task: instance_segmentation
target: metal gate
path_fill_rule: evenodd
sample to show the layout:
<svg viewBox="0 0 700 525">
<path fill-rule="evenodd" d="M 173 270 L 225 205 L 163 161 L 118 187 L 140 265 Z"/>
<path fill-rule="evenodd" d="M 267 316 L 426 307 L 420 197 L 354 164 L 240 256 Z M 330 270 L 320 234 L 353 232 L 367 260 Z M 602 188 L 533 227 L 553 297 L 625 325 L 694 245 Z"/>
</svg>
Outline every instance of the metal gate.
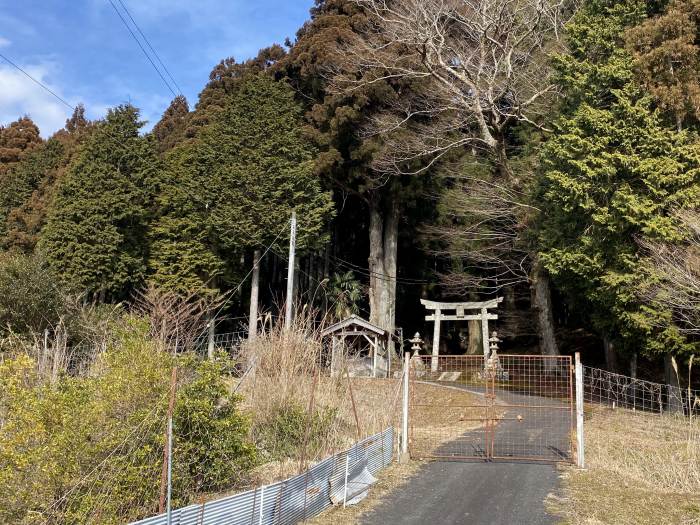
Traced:
<svg viewBox="0 0 700 525">
<path fill-rule="evenodd" d="M 409 451 L 413 458 L 554 461 L 573 461 L 575 430 L 571 356 L 500 355 L 485 363 L 482 355 L 456 356 L 415 356 L 410 361 L 409 436 Z"/>
</svg>

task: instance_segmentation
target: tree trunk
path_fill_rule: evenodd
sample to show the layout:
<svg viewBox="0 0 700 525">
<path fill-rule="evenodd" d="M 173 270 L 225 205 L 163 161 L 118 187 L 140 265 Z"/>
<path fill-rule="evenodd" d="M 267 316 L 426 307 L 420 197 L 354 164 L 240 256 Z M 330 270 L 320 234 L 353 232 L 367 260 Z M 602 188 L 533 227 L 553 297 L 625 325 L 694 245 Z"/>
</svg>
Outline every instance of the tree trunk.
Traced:
<svg viewBox="0 0 700 525">
<path fill-rule="evenodd" d="M 381 199 L 374 195 L 369 204 L 369 240 L 370 250 L 369 257 L 370 287 L 369 291 L 370 313 L 370 322 L 375 324 L 393 333 L 395 320 L 396 284 L 399 212 L 397 200 L 389 197 L 382 207 Z M 389 346 L 393 349 L 393 344 Z"/>
<path fill-rule="evenodd" d="M 549 276 L 547 272 L 540 262 L 536 260 L 533 269 L 532 284 L 534 291 L 534 306 L 537 312 L 538 328 L 539 326 L 540 350 L 541 355 L 560 355 L 555 336 L 554 321 L 551 300 L 551 292 Z"/>
<path fill-rule="evenodd" d="M 249 308 L 249 320 L 248 339 L 251 341 L 255 339 L 257 335 L 258 306 L 259 290 L 260 264 L 261 253 L 260 249 L 255 249 L 253 257 L 253 269 L 251 281 L 250 310 Z"/>
<path fill-rule="evenodd" d="M 478 320 L 468 320 L 468 344 L 467 355 L 482 355 L 483 353 L 481 337 L 481 322 Z"/>
<path fill-rule="evenodd" d="M 607 334 L 606 334 L 603 339 L 604 352 L 606 365 L 607 370 L 614 373 L 618 373 L 618 365 L 617 352 L 614 346 L 614 344 L 609 338 Z"/>
</svg>

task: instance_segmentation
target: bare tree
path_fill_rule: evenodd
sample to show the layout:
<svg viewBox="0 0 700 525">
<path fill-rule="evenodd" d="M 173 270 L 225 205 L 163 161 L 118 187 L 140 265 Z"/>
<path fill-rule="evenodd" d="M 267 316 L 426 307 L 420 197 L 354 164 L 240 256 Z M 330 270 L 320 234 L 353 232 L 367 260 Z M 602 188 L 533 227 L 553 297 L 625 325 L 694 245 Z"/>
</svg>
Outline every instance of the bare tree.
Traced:
<svg viewBox="0 0 700 525">
<path fill-rule="evenodd" d="M 641 245 L 647 250 L 654 268 L 660 279 L 660 284 L 642 292 L 645 299 L 657 302 L 673 311 L 680 330 L 689 335 L 700 335 L 700 209 L 678 211 L 676 215 L 685 233 L 685 241 L 675 244 L 645 241 L 640 241 Z"/>
<path fill-rule="evenodd" d="M 546 131 L 547 117 L 557 90 L 551 78 L 549 60 L 553 51 L 560 49 L 560 34 L 575 5 L 573 0 L 354 0 L 370 15 L 365 31 L 343 47 L 343 57 L 333 74 L 333 85 L 338 92 L 347 93 L 373 83 L 388 82 L 396 86 L 397 96 L 389 111 L 380 113 L 366 132 L 382 136 L 383 148 L 375 157 L 373 168 L 382 175 L 417 174 L 445 159 L 450 151 L 463 150 L 491 157 L 495 169 L 492 177 L 463 184 L 463 195 L 470 195 L 463 205 L 470 208 L 459 229 L 453 228 L 451 232 L 464 247 L 464 259 L 477 270 L 474 275 L 491 274 L 485 279 L 470 279 L 462 283 L 448 281 L 449 285 L 471 284 L 483 289 L 505 286 L 526 280 L 532 284 L 540 328 L 542 352 L 548 354 L 558 353 L 554 336 L 549 281 L 546 271 L 522 245 L 521 233 L 529 213 L 523 209 L 522 199 L 512 198 L 522 189 L 522 182 L 509 165 L 507 151 L 509 132 L 519 124 Z"/>
<path fill-rule="evenodd" d="M 405 170 L 407 160 L 425 156 L 433 160 L 453 148 L 466 146 L 482 148 L 494 154 L 500 167 L 507 170 L 505 135 L 514 124 L 523 122 L 542 129 L 549 97 L 556 89 L 550 78 L 548 56 L 559 40 L 559 34 L 572 8 L 566 0 L 355 0 L 370 16 L 370 22 L 363 34 L 345 47 L 346 67 L 341 63 L 334 76 L 334 84 L 343 91 L 370 83 L 386 81 L 411 83 L 412 95 L 399 97 L 393 114 L 385 114 L 377 123 L 376 131 L 394 131 L 410 123 L 414 133 L 386 136 L 392 147 L 386 149 L 392 157 L 380 158 L 376 167 L 381 171 L 392 169 Z"/>
<path fill-rule="evenodd" d="M 151 336 L 162 344 L 164 348 L 174 352 L 191 349 L 197 338 L 203 335 L 209 322 L 213 322 L 214 313 L 223 303 L 224 297 L 196 294 L 182 295 L 172 291 L 163 290 L 153 287 L 149 287 L 144 291 L 137 294 L 134 300 L 134 310 L 138 313 L 149 319 Z"/>
</svg>

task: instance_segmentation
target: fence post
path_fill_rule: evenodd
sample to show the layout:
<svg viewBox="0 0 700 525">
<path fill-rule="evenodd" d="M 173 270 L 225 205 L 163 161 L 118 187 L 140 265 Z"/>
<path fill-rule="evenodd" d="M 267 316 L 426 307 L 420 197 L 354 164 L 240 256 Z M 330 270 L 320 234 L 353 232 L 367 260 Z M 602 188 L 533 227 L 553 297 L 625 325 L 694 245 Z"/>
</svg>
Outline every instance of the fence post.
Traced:
<svg viewBox="0 0 700 525">
<path fill-rule="evenodd" d="M 207 353 L 209 359 L 213 359 L 215 351 L 215 322 L 216 320 L 214 316 L 212 316 L 209 321 L 208 332 L 208 342 Z"/>
<path fill-rule="evenodd" d="M 263 525 L 263 518 L 264 506 L 263 508 L 264 502 L 264 492 L 265 486 L 262 486 L 261 489 L 260 501 L 259 514 L 259 525 Z"/>
<path fill-rule="evenodd" d="M 346 505 L 348 487 L 349 466 L 350 456 L 350 452 L 349 450 L 346 454 L 345 476 L 344 477 L 344 487 L 343 506 L 345 509 Z"/>
<path fill-rule="evenodd" d="M 585 467 L 584 437 L 583 430 L 584 407 L 583 398 L 583 370 L 579 352 L 575 352 L 575 369 L 576 391 L 576 404 L 577 450 L 577 465 L 580 469 Z"/>
<path fill-rule="evenodd" d="M 407 460 L 405 456 L 408 452 L 408 429 L 409 407 L 409 381 L 410 359 L 410 352 L 406 352 L 404 355 L 403 386 L 402 413 L 401 449 L 401 461 Z"/>
</svg>

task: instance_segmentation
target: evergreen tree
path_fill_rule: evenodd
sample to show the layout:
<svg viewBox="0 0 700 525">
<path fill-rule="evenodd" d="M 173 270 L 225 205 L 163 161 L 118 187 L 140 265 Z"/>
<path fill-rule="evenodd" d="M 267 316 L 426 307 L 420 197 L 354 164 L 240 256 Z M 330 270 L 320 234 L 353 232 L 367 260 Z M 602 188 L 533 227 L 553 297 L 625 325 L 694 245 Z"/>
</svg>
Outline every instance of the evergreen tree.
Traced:
<svg viewBox="0 0 700 525">
<path fill-rule="evenodd" d="M 51 205 L 46 226 L 42 232 L 39 247 L 43 250 L 48 261 L 61 277 L 78 289 L 103 299 L 115 299 L 123 297 L 134 287 L 143 282 L 146 270 L 146 232 L 154 195 L 157 190 L 158 161 L 153 139 L 139 136 L 140 123 L 138 110 L 129 104 L 110 109 L 105 120 L 98 124 L 62 181 Z"/>
<path fill-rule="evenodd" d="M 14 209 L 23 205 L 31 196 L 33 192 L 40 184 L 45 174 L 49 171 L 57 167 L 64 155 L 64 148 L 62 143 L 54 138 L 36 147 L 21 160 L 17 162 L 9 169 L 5 173 L 2 178 L 2 186 L 3 190 L 0 194 L 0 238 L 5 248 L 11 245 L 7 238 L 8 220 Z"/>
<path fill-rule="evenodd" d="M 569 29 L 570 54 L 559 57 L 558 68 L 566 102 L 554 134 L 542 149 L 544 172 L 538 197 L 541 201 L 541 259 L 561 287 L 577 298 L 584 298 L 596 327 L 603 335 L 633 352 L 638 350 L 678 352 L 689 348 L 670 321 L 670 312 L 640 300 L 637 290 L 654 277 L 648 272 L 637 242 L 638 238 L 676 241 L 680 233 L 670 213 L 673 209 L 691 206 L 700 199 L 700 145 L 695 136 L 668 128 L 659 113 L 652 108 L 652 101 L 635 82 L 631 58 L 622 41 L 624 29 L 644 21 L 645 3 L 639 0 L 590 0 L 576 17 Z"/>
<path fill-rule="evenodd" d="M 265 75 L 250 75 L 244 79 L 237 90 L 221 109 L 213 122 L 201 129 L 196 140 L 184 144 L 169 154 L 168 178 L 170 182 L 160 197 L 162 215 L 154 227 L 151 269 L 155 283 L 173 288 L 201 289 L 202 284 L 213 286 L 217 277 L 229 282 L 236 276 L 237 262 L 245 251 L 288 238 L 287 225 L 292 209 L 297 209 L 299 220 L 298 244 L 302 248 L 318 241 L 324 224 L 333 209 L 329 194 L 321 190 L 320 181 L 313 172 L 314 152 L 304 134 L 301 109 L 294 99 L 294 93 L 286 84 L 277 82 Z"/>
<path fill-rule="evenodd" d="M 626 35 L 626 42 L 635 59 L 635 70 L 641 84 L 656 100 L 660 108 L 672 115 L 678 129 L 682 129 L 688 119 L 700 120 L 700 0 L 673 0 L 665 12 L 629 30 Z"/>
<path fill-rule="evenodd" d="M 336 192 L 337 206 L 344 212 L 335 225 L 343 240 L 340 254 L 358 266 L 367 264 L 370 320 L 390 331 L 394 330 L 397 305 L 398 248 L 400 243 L 400 223 L 414 220 L 416 208 L 430 205 L 430 200 L 417 198 L 430 183 L 429 177 L 399 176 L 373 170 L 373 161 L 380 155 L 384 136 L 363 132 L 379 114 L 398 104 L 400 95 L 410 93 L 410 82 L 374 79 L 350 93 L 339 93 L 328 86 L 329 71 L 334 71 L 344 62 L 343 47 L 357 38 L 372 25 L 362 7 L 351 0 L 318 0 L 311 10 L 311 19 L 297 32 L 297 39 L 286 57 L 281 60 L 277 68 L 303 96 L 307 119 L 312 125 L 312 137 L 319 150 L 315 169 Z M 415 236 L 406 236 L 406 244 L 416 252 Z M 357 79 L 361 78 L 364 72 L 356 70 Z"/>
<path fill-rule="evenodd" d="M 29 117 L 25 116 L 12 123 L 7 126 L 0 126 L 0 166 L 5 165 L 19 161 L 24 154 L 42 142 L 39 133 L 39 129 Z"/>
<path fill-rule="evenodd" d="M 7 219 L 0 224 L 0 241 L 3 247 L 28 253 L 33 252 L 39 233 L 45 224 L 47 207 L 57 186 L 88 135 L 91 125 L 85 118 L 83 105 L 79 105 L 67 121 L 64 129 L 58 131 L 47 141 L 36 147 L 14 166 L 6 176 L 8 188 L 13 188 L 3 196 Z"/>
<path fill-rule="evenodd" d="M 186 133 L 190 137 L 194 136 L 200 128 L 212 122 L 219 111 L 225 107 L 238 90 L 246 77 L 274 69 L 279 61 L 285 56 L 285 50 L 280 46 L 276 44 L 266 48 L 261 49 L 256 57 L 239 63 L 232 57 L 228 57 L 215 66 L 210 74 L 209 81 L 200 94 L 196 109 L 192 115 Z"/>
<path fill-rule="evenodd" d="M 179 94 L 171 103 L 164 113 L 161 119 L 153 128 L 153 134 L 157 142 L 159 152 L 163 153 L 175 147 L 180 141 L 184 140 L 186 129 L 188 124 L 189 108 L 186 98 Z"/>
</svg>

